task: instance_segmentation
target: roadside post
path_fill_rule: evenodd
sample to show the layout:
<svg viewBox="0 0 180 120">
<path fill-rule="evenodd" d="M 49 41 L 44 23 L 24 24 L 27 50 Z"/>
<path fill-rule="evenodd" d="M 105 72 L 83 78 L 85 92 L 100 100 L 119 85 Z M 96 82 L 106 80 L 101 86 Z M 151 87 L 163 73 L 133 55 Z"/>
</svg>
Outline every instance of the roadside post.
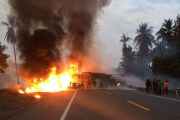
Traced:
<svg viewBox="0 0 180 120">
<path fill-rule="evenodd" d="M 179 97 L 178 94 L 177 90 L 176 93 L 177 97 Z"/>
</svg>

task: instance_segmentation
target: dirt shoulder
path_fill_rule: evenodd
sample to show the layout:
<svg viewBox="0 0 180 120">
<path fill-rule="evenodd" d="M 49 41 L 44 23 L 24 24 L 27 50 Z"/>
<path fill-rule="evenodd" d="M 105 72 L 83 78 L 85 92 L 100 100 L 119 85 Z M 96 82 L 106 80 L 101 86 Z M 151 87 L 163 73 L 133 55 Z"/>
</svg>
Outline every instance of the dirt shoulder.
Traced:
<svg viewBox="0 0 180 120">
<path fill-rule="evenodd" d="M 40 93 L 24 94 L 20 94 L 15 90 L 4 89 L 0 89 L 0 120 L 3 120 L 23 110 L 28 108 L 33 105 L 43 100 L 51 94 L 49 93 Z M 36 94 L 41 96 L 41 98 L 39 99 L 35 98 L 35 96 Z"/>
</svg>

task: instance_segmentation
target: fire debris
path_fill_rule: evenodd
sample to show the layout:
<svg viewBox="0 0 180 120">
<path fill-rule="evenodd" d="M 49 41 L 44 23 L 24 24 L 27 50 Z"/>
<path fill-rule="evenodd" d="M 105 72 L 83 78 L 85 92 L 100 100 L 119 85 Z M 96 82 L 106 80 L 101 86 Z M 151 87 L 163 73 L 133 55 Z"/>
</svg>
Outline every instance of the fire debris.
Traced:
<svg viewBox="0 0 180 120">
<path fill-rule="evenodd" d="M 35 98 L 40 99 L 42 97 L 39 95 L 35 95 Z"/>
</svg>

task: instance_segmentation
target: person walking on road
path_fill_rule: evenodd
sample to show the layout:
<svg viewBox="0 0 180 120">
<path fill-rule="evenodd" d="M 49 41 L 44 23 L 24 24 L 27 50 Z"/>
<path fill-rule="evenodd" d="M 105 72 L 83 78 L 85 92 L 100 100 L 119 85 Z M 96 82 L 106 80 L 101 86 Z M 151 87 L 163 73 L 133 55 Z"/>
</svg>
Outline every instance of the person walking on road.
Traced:
<svg viewBox="0 0 180 120">
<path fill-rule="evenodd" d="M 146 94 L 149 94 L 149 88 L 151 84 L 150 80 L 148 79 L 147 78 L 146 85 Z"/>
<path fill-rule="evenodd" d="M 167 96 L 168 94 L 168 81 L 165 81 L 164 84 L 164 88 L 163 95 L 165 92 Z"/>
<path fill-rule="evenodd" d="M 160 79 L 158 82 L 158 94 L 161 95 L 161 90 L 162 84 Z"/>
</svg>

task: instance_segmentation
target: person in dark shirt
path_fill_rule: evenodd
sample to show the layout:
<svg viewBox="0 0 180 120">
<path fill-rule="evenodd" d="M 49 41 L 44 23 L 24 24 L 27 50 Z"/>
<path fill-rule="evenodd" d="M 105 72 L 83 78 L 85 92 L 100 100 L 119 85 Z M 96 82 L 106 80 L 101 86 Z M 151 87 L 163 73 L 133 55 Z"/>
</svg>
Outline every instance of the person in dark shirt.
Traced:
<svg viewBox="0 0 180 120">
<path fill-rule="evenodd" d="M 148 79 L 147 78 L 146 85 L 146 94 L 149 94 L 149 88 L 151 84 L 150 80 Z"/>
<path fill-rule="evenodd" d="M 155 88 L 156 94 L 160 93 L 158 91 L 158 83 L 159 83 L 157 79 L 155 82 Z"/>
<path fill-rule="evenodd" d="M 158 85 L 158 91 L 159 95 L 161 95 L 161 91 L 162 85 L 161 80 L 159 80 Z"/>
<path fill-rule="evenodd" d="M 155 95 L 156 92 L 156 80 L 154 78 L 153 83 L 153 91 Z"/>
<path fill-rule="evenodd" d="M 156 82 L 154 78 L 153 83 L 153 92 L 156 93 Z"/>
</svg>

